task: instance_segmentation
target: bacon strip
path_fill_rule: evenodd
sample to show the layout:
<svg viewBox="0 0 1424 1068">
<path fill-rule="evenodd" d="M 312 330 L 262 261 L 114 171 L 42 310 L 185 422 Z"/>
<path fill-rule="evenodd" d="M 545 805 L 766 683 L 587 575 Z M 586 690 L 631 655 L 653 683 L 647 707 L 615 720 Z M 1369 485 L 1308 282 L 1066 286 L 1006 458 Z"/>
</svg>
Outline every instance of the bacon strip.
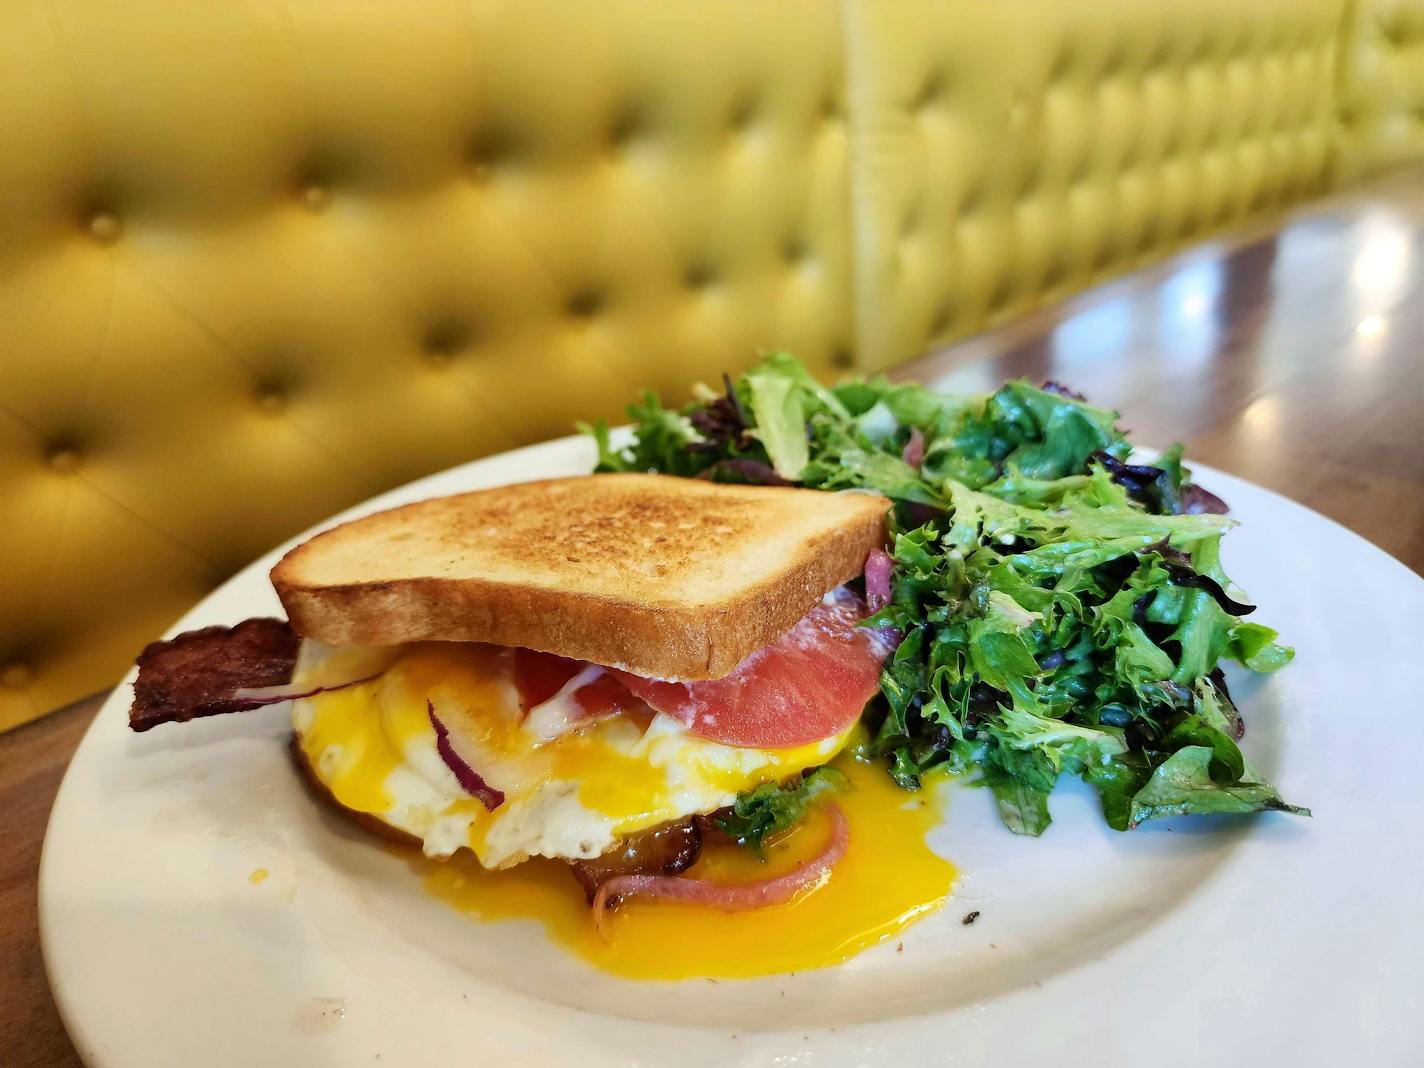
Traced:
<svg viewBox="0 0 1424 1068">
<path fill-rule="evenodd" d="M 764 908 L 787 901 L 806 888 L 821 884 L 844 855 L 849 844 L 849 829 L 845 817 L 836 805 L 828 805 L 826 810 L 831 821 L 831 834 L 822 853 L 782 876 L 741 883 L 722 883 L 676 876 L 652 875 L 624 875 L 607 880 L 598 887 L 592 906 L 594 924 L 600 935 L 606 939 L 605 917 L 610 900 L 620 901 L 635 895 L 675 900 L 733 912 Z"/>
<path fill-rule="evenodd" d="M 615 878 L 637 875 L 675 875 L 689 868 L 699 857 L 703 839 L 701 824 L 696 818 L 663 825 L 637 834 L 623 841 L 608 853 L 590 860 L 570 861 L 570 870 L 584 889 L 591 905 L 600 885 Z"/>
<path fill-rule="evenodd" d="M 291 681 L 300 640 L 286 620 L 254 617 L 231 627 L 213 626 L 183 633 L 169 640 L 151 643 L 140 654 L 129 721 L 132 731 L 144 732 L 160 724 L 253 709 L 286 697 L 239 696 L 238 691 L 287 686 Z"/>
</svg>

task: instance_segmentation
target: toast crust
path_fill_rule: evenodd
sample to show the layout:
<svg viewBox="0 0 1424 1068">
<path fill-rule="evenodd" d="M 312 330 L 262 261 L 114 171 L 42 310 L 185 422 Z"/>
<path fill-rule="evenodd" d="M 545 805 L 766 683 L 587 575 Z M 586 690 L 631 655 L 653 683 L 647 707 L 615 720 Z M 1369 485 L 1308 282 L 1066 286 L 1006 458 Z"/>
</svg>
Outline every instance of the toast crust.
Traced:
<svg viewBox="0 0 1424 1068">
<path fill-rule="evenodd" d="M 336 527 L 291 550 L 273 569 L 271 579 L 297 633 L 331 644 L 386 645 L 418 640 L 476 641 L 535 649 L 666 679 L 718 679 L 794 625 L 830 590 L 861 574 L 869 551 L 884 545 L 888 501 L 880 496 L 776 487 L 720 485 L 662 475 L 608 474 L 518 484 L 407 505 Z"/>
</svg>

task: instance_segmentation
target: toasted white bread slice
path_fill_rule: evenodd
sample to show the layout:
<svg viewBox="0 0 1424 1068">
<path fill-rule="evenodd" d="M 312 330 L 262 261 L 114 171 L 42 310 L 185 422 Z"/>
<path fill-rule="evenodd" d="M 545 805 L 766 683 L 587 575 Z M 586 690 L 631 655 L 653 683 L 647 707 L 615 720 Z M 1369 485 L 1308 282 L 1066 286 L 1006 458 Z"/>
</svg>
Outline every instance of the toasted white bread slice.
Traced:
<svg viewBox="0 0 1424 1068">
<path fill-rule="evenodd" d="M 525 483 L 421 502 L 353 521 L 318 535 L 289 552 L 272 570 L 271 579 L 297 633 L 331 644 L 394 644 L 419 640 L 477 641 L 535 649 L 667 679 L 716 679 L 792 627 L 830 590 L 861 573 L 869 551 L 884 544 L 888 501 L 876 495 L 772 487 L 723 485 L 662 475 L 608 474 Z"/>
</svg>

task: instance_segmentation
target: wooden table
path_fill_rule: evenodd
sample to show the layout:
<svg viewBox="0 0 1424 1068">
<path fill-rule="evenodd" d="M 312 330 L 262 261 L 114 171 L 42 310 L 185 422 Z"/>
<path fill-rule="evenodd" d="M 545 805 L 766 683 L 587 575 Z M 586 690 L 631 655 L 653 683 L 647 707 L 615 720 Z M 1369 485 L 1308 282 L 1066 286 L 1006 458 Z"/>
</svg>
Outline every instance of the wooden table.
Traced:
<svg viewBox="0 0 1424 1068">
<path fill-rule="evenodd" d="M 38 943 L 36 885 L 41 846 L 48 815 L 68 761 L 102 700 L 102 695 L 0 736 L 0 835 L 4 844 L 0 851 L 0 1055 L 0 1064 L 22 1066 L 77 1066 L 81 1063 L 69 1042 L 48 991 Z"/>
<path fill-rule="evenodd" d="M 1424 571 L 1424 172 L 1414 172 L 1316 205 L 1277 226 L 1203 246 L 1165 263 L 900 368 L 895 375 L 962 389 L 990 389 L 1006 378 L 1055 379 L 1086 393 L 1095 403 L 1120 409 L 1137 442 L 1163 445 L 1181 439 L 1191 457 L 1282 492 L 1353 528 L 1417 570 Z M 7 1065 L 77 1065 L 45 985 L 36 934 L 35 881 L 45 822 L 64 769 L 98 703 L 92 700 L 0 737 L 0 805 L 5 831 L 0 867 L 0 1044 Z"/>
</svg>

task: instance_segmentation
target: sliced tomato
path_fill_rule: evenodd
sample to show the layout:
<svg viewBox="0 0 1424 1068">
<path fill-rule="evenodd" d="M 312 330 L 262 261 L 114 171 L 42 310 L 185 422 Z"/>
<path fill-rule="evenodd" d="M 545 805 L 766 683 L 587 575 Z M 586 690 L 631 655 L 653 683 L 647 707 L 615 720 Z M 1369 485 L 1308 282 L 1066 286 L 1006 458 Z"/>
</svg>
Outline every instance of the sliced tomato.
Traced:
<svg viewBox="0 0 1424 1068">
<path fill-rule="evenodd" d="M 749 656 L 729 676 L 714 680 L 686 682 L 659 681 L 609 668 L 635 694 L 653 708 L 683 723 L 693 734 L 731 746 L 749 748 L 782 748 L 812 743 L 838 734 L 852 726 L 879 688 L 880 668 L 892 646 L 878 632 L 858 625 L 869 613 L 864 601 L 843 589 L 833 601 L 822 603 L 772 645 Z"/>
<path fill-rule="evenodd" d="M 623 711 L 642 709 L 643 703 L 632 694 L 621 680 L 605 671 L 592 681 L 578 688 L 571 696 L 588 717 L 601 717 Z"/>
<path fill-rule="evenodd" d="M 515 651 L 515 680 L 522 711 L 526 713 L 532 708 L 550 699 L 576 675 L 588 666 L 585 662 L 518 647 Z"/>
<path fill-rule="evenodd" d="M 515 651 L 515 681 L 522 711 L 537 732 L 549 738 L 582 728 L 600 719 L 619 714 L 627 716 L 645 728 L 654 714 L 644 702 L 633 694 L 620 679 L 608 671 L 585 662 L 520 648 Z M 581 674 L 590 676 L 569 694 L 573 707 L 566 702 L 547 703 Z"/>
</svg>

